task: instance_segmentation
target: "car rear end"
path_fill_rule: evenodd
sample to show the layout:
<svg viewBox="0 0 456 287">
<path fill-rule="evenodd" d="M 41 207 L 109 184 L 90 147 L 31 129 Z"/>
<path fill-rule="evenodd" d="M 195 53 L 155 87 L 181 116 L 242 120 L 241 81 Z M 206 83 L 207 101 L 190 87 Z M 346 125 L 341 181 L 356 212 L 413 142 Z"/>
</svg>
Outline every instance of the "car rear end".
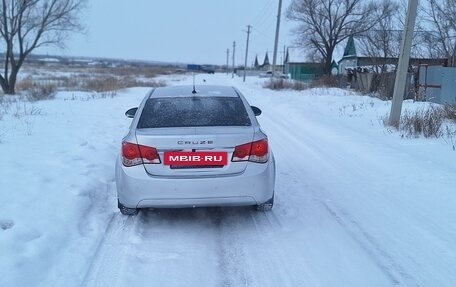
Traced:
<svg viewBox="0 0 456 287">
<path fill-rule="evenodd" d="M 203 86 L 194 94 L 190 86 L 157 88 L 148 95 L 139 108 L 133 121 L 128 135 L 123 139 L 122 150 L 116 165 L 116 176 L 119 204 L 128 208 L 217 206 L 234 205 L 257 205 L 265 202 L 273 197 L 275 174 L 274 160 L 268 144 L 267 136 L 262 132 L 249 105 L 239 92 L 231 87 Z"/>
</svg>

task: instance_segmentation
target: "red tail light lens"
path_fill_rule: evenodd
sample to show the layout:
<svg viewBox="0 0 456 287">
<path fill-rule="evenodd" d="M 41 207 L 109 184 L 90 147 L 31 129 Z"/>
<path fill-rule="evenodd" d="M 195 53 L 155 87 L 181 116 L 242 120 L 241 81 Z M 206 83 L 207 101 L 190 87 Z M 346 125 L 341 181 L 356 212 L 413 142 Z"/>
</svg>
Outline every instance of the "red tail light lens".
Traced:
<svg viewBox="0 0 456 287">
<path fill-rule="evenodd" d="M 268 142 L 266 138 L 265 140 L 263 140 L 257 141 L 252 143 L 251 155 L 249 160 L 253 162 L 258 162 L 262 163 L 267 162 L 268 158 Z"/>
<path fill-rule="evenodd" d="M 127 142 L 123 142 L 122 145 L 122 161 L 124 166 L 132 166 L 140 164 L 142 164 L 142 161 L 138 145 L 136 144 L 131 143 Z"/>
<path fill-rule="evenodd" d="M 158 154 L 156 149 L 152 147 L 149 147 L 127 142 L 122 142 L 122 159 L 123 165 L 128 167 L 143 164 L 156 164 L 161 162 Z"/>
<path fill-rule="evenodd" d="M 157 164 L 161 162 L 157 151 L 155 148 L 151 147 L 143 146 L 139 145 L 140 154 L 141 154 L 144 164 Z"/>
<path fill-rule="evenodd" d="M 232 161 L 248 161 L 249 159 L 251 148 L 251 143 L 246 144 L 242 145 L 235 147 L 235 148 L 232 159 Z"/>
<path fill-rule="evenodd" d="M 233 154 L 232 161 L 234 162 L 245 161 L 249 161 L 254 162 L 263 163 L 267 162 L 268 158 L 268 142 L 266 138 L 262 140 L 242 145 L 235 147 Z"/>
</svg>

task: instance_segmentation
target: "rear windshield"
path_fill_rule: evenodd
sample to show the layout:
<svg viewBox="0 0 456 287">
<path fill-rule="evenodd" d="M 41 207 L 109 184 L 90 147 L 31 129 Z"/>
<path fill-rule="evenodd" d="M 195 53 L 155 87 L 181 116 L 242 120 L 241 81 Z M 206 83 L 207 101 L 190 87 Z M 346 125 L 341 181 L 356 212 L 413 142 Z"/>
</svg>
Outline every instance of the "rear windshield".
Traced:
<svg viewBox="0 0 456 287">
<path fill-rule="evenodd" d="M 152 98 L 148 99 L 139 120 L 138 128 L 189 127 L 214 126 L 250 126 L 251 122 L 246 111 L 242 100 L 238 97 L 168 97 L 164 98 Z"/>
</svg>

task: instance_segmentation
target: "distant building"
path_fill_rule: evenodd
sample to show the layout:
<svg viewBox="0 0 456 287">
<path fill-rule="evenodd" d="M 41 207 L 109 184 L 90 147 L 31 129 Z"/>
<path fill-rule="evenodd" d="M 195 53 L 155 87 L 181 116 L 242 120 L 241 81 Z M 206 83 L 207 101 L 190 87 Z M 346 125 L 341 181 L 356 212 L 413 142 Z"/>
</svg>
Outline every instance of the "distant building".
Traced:
<svg viewBox="0 0 456 287">
<path fill-rule="evenodd" d="M 284 73 L 289 74 L 291 79 L 303 81 L 312 80 L 319 76 L 324 74 L 324 63 L 320 63 L 308 62 L 303 54 L 302 50 L 298 48 L 288 47 L 286 53 L 284 64 Z"/>
<path fill-rule="evenodd" d="M 386 69 L 386 71 L 394 71 L 398 62 L 398 58 L 394 57 L 378 57 L 370 55 L 363 49 L 363 45 L 359 38 L 359 37 L 350 36 L 347 41 L 342 58 L 338 62 L 338 66 L 339 74 L 345 75 L 350 74 L 354 71 L 359 71 L 368 72 L 377 71 L 381 67 Z M 437 59 L 415 58 L 410 58 L 410 65 L 417 66 L 420 64 L 439 65 L 446 65 L 446 59 Z"/>
<path fill-rule="evenodd" d="M 266 52 L 263 62 L 263 64 L 259 64 L 258 57 L 258 55 L 256 55 L 254 65 L 255 70 L 261 70 L 266 71 L 271 69 L 271 65 L 269 61 L 268 52 Z"/>
<path fill-rule="evenodd" d="M 265 67 L 269 67 L 270 65 L 268 54 L 267 51 L 266 53 L 262 67 L 265 68 Z"/>
<path fill-rule="evenodd" d="M 256 55 L 255 57 L 254 66 L 256 69 L 259 65 L 258 60 L 258 56 Z"/>
</svg>

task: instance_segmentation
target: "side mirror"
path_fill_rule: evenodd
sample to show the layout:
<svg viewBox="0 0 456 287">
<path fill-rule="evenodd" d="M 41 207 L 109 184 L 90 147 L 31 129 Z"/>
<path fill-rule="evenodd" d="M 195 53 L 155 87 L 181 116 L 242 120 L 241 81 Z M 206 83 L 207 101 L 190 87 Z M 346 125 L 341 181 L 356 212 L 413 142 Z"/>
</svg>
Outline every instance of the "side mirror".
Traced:
<svg viewBox="0 0 456 287">
<path fill-rule="evenodd" d="M 255 116 L 258 116 L 262 114 L 261 108 L 260 110 L 259 108 L 255 106 L 251 106 L 251 107 L 253 111 Z"/>
<path fill-rule="evenodd" d="M 125 113 L 126 117 L 130 118 L 134 118 L 135 115 L 138 109 L 138 107 L 134 107 L 136 108 L 132 108 L 126 111 Z"/>
</svg>

